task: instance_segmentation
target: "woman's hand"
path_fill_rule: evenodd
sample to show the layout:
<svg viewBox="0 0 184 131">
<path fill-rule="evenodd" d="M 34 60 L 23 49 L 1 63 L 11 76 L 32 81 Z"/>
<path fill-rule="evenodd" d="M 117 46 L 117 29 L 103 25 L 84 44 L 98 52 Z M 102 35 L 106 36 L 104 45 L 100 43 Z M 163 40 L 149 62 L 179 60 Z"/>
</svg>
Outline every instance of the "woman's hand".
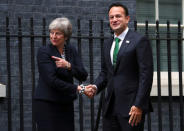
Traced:
<svg viewBox="0 0 184 131">
<path fill-rule="evenodd" d="M 56 66 L 59 68 L 71 69 L 71 64 L 67 61 L 64 59 L 58 57 L 52 56 L 51 58 L 55 60 Z"/>
<path fill-rule="evenodd" d="M 78 88 L 77 89 L 80 94 L 84 94 L 90 98 L 93 98 L 97 91 L 97 87 L 95 85 L 88 85 L 88 86 L 84 86 L 84 89 L 81 86 L 78 86 Z M 83 90 L 83 91 L 82 90 Z M 81 92 L 82 91 L 82 92 Z"/>
</svg>

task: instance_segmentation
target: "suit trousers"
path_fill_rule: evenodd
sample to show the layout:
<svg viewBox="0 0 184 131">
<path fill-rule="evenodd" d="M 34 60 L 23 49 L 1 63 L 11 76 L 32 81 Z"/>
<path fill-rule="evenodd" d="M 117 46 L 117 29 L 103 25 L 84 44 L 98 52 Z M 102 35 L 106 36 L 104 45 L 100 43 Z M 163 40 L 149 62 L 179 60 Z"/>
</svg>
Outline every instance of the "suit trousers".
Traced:
<svg viewBox="0 0 184 131">
<path fill-rule="evenodd" d="M 122 117 L 119 115 L 111 115 L 113 116 L 104 117 L 103 120 L 103 131 L 144 131 L 144 127 L 145 115 L 142 116 L 142 119 L 140 123 L 136 126 L 132 126 L 128 123 L 129 119 L 129 117 Z"/>
<path fill-rule="evenodd" d="M 34 121 L 36 125 L 36 131 L 74 131 L 74 113 L 73 102 L 65 104 L 56 102 L 52 102 L 43 100 L 34 100 L 34 108 L 33 112 L 34 116 Z"/>
<path fill-rule="evenodd" d="M 116 111 L 115 106 L 115 95 L 113 91 L 113 93 L 109 104 L 109 108 L 107 113 L 103 118 L 103 131 L 144 131 L 144 124 L 145 118 L 145 114 L 142 115 L 142 118 L 140 123 L 136 126 L 132 126 L 128 123 L 129 121 L 130 116 L 126 117 L 122 116 Z M 117 102 L 116 104 L 118 104 Z"/>
</svg>

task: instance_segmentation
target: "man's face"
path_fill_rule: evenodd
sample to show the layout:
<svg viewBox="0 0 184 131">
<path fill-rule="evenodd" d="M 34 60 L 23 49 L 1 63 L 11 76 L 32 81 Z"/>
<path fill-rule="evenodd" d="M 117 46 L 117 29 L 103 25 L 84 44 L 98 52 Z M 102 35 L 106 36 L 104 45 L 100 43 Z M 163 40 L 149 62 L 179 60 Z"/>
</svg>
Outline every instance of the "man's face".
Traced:
<svg viewBox="0 0 184 131">
<path fill-rule="evenodd" d="M 117 36 L 123 32 L 126 28 L 128 25 L 129 20 L 130 20 L 129 16 L 126 16 L 125 14 L 125 10 L 121 7 L 112 7 L 109 12 L 109 20 L 111 29 L 114 31 Z"/>
</svg>

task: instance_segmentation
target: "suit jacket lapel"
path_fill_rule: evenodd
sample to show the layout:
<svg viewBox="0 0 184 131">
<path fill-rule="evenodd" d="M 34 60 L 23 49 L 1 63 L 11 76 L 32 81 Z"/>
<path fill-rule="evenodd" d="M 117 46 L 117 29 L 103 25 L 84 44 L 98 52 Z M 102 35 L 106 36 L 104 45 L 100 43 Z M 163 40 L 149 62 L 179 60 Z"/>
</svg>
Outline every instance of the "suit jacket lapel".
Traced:
<svg viewBox="0 0 184 131">
<path fill-rule="evenodd" d="M 61 59 L 61 55 L 56 47 L 51 44 L 50 45 L 51 51 L 53 56 L 60 57 Z"/>
<path fill-rule="evenodd" d="M 123 41 L 117 56 L 117 62 L 115 70 L 116 71 L 119 65 L 120 61 L 120 56 L 122 56 L 121 54 L 125 52 L 126 49 L 131 42 L 130 40 L 131 34 L 130 36 L 131 32 L 130 30 L 129 30 L 126 35 Z M 123 58 L 121 57 L 121 62 Z"/>
<path fill-rule="evenodd" d="M 113 67 L 111 59 L 110 51 L 112 46 L 113 40 L 113 39 L 112 37 L 109 41 L 108 45 L 107 46 L 107 54 L 108 58 L 107 56 L 108 62 L 109 64 L 107 65 L 110 65 L 110 68 L 113 72 Z"/>
</svg>

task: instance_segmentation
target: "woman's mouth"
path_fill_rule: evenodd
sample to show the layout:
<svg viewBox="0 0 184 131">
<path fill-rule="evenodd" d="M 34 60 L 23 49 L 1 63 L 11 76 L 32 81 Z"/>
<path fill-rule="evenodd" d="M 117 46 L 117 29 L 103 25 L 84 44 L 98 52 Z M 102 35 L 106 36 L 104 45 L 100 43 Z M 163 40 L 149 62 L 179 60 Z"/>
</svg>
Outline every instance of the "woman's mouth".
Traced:
<svg viewBox="0 0 184 131">
<path fill-rule="evenodd" d="M 58 41 L 56 40 L 51 40 L 55 43 Z"/>
</svg>

